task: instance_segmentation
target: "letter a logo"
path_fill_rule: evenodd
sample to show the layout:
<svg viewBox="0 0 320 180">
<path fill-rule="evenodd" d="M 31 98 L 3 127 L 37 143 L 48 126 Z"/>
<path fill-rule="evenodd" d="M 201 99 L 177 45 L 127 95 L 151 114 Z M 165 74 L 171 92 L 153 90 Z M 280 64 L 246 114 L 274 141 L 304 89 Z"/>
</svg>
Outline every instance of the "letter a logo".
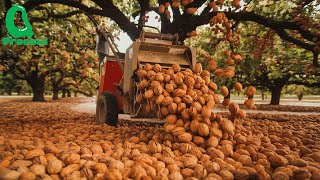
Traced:
<svg viewBox="0 0 320 180">
<path fill-rule="evenodd" d="M 6 15 L 6 25 L 8 32 L 11 36 L 15 38 L 19 38 L 25 36 L 29 37 L 30 38 L 35 34 L 33 33 L 31 25 L 27 17 L 27 14 L 25 8 L 19 5 L 15 4 L 9 9 Z M 22 13 L 22 19 L 25 25 L 25 27 L 23 28 L 19 28 L 15 26 L 14 17 L 15 19 L 15 14 L 18 10 L 19 11 Z"/>
</svg>

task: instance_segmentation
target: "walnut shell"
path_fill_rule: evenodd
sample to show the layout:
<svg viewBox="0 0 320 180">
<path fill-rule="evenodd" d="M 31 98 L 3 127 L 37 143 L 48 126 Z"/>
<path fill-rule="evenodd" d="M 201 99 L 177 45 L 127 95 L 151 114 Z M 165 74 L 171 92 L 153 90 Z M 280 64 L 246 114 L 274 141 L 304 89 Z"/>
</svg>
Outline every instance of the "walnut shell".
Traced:
<svg viewBox="0 0 320 180">
<path fill-rule="evenodd" d="M 174 94 L 173 92 L 174 96 L 176 96 L 182 98 L 186 95 L 186 91 L 182 89 L 178 89 L 174 90 Z"/>
<path fill-rule="evenodd" d="M 284 166 L 288 164 L 288 160 L 282 156 L 278 155 L 273 155 L 269 157 L 269 160 L 272 166 L 276 168 L 282 166 Z"/>
<path fill-rule="evenodd" d="M 293 174 L 292 179 L 310 179 L 312 175 L 306 168 L 298 168 L 292 172 L 294 173 Z"/>
<path fill-rule="evenodd" d="M 208 62 L 208 63 L 207 67 L 211 70 L 213 70 L 217 69 L 217 63 L 215 59 L 210 59 Z"/>
<path fill-rule="evenodd" d="M 223 76 L 224 72 L 222 69 L 216 69 L 214 72 L 215 75 L 219 78 L 221 78 Z"/>
<path fill-rule="evenodd" d="M 163 93 L 163 88 L 160 84 L 160 86 L 157 86 L 153 89 L 154 95 L 158 96 L 159 95 Z"/>
<path fill-rule="evenodd" d="M 226 64 L 230 65 L 234 65 L 235 61 L 231 58 L 229 58 L 226 60 Z"/>
<path fill-rule="evenodd" d="M 178 64 L 173 64 L 172 66 L 172 70 L 176 73 L 180 71 L 181 69 L 180 65 Z"/>
<path fill-rule="evenodd" d="M 227 78 L 231 78 L 235 76 L 235 71 L 224 71 L 224 72 L 223 76 Z"/>
<path fill-rule="evenodd" d="M 234 89 L 239 92 L 241 92 L 243 88 L 241 83 L 240 82 L 236 82 L 234 85 Z"/>
<path fill-rule="evenodd" d="M 182 97 L 182 100 L 184 103 L 189 105 L 190 104 L 193 102 L 193 98 L 189 95 L 184 95 L 186 96 Z"/>
<path fill-rule="evenodd" d="M 194 143 L 199 146 L 200 146 L 205 142 L 204 138 L 203 138 L 200 136 L 194 136 L 193 139 L 193 143 Z"/>
<path fill-rule="evenodd" d="M 196 112 L 201 112 L 202 107 L 200 103 L 198 102 L 193 102 L 192 104 L 192 108 L 193 107 L 198 111 Z"/>
<path fill-rule="evenodd" d="M 229 91 L 227 87 L 226 86 L 222 86 L 220 89 L 220 94 L 221 92 L 222 96 L 226 97 L 229 93 Z"/>
<path fill-rule="evenodd" d="M 57 174 L 61 171 L 63 166 L 63 162 L 57 159 L 56 159 L 49 161 L 46 168 L 48 173 L 51 174 Z"/>
<path fill-rule="evenodd" d="M 169 112 L 172 114 L 176 114 L 177 112 L 177 104 L 175 103 L 171 103 L 168 107 Z"/>
<path fill-rule="evenodd" d="M 155 153 L 161 153 L 162 149 L 161 143 L 160 145 L 159 143 L 152 140 L 151 141 L 150 140 L 148 144 L 149 148 L 149 151 L 154 154 Z"/>
<path fill-rule="evenodd" d="M 12 170 L 8 170 L 10 169 L 0 167 L 0 179 L 8 180 L 10 179 L 14 180 L 12 179 L 18 179 L 21 174 L 20 172 Z"/>
<path fill-rule="evenodd" d="M 192 138 L 192 135 L 190 133 L 184 132 L 186 133 L 183 133 L 178 136 L 179 142 L 184 143 L 186 143 L 191 142 Z"/>
<path fill-rule="evenodd" d="M 176 122 L 177 118 L 177 116 L 172 114 L 171 114 L 167 116 L 165 122 L 166 123 L 170 124 L 174 124 Z"/>
<path fill-rule="evenodd" d="M 169 111 L 167 107 L 161 107 L 160 112 L 161 110 L 161 113 L 163 116 L 164 117 L 168 116 L 170 112 Z"/>
<path fill-rule="evenodd" d="M 153 69 L 153 71 L 157 72 L 157 73 L 161 71 L 162 69 L 160 64 L 155 64 L 152 69 Z"/>
<path fill-rule="evenodd" d="M 178 104 L 182 102 L 182 99 L 179 97 L 174 97 L 173 100 L 174 103 Z"/>
<path fill-rule="evenodd" d="M 235 54 L 237 55 L 233 55 L 235 56 L 233 57 L 236 62 L 239 62 L 243 60 L 242 56 L 239 54 Z"/>
<path fill-rule="evenodd" d="M 221 170 L 220 170 L 218 174 L 219 174 L 220 177 L 224 180 L 233 180 L 234 179 L 234 175 L 228 170 L 227 169 L 223 169 Z"/>
<path fill-rule="evenodd" d="M 80 155 L 78 154 L 72 154 L 68 155 L 66 158 L 62 159 L 64 160 L 64 163 L 68 164 L 66 165 L 75 164 L 79 164 L 80 162 Z"/>
<path fill-rule="evenodd" d="M 178 113 L 180 113 L 184 110 L 185 110 L 187 106 L 186 105 L 185 103 L 179 103 L 177 109 Z"/>
<path fill-rule="evenodd" d="M 241 163 L 242 165 L 247 166 L 251 166 L 252 164 L 252 160 L 249 155 L 240 155 L 237 159 L 237 161 Z"/>
<path fill-rule="evenodd" d="M 149 100 L 153 98 L 154 94 L 153 90 L 150 89 L 148 90 L 144 93 L 144 98 Z"/>
<path fill-rule="evenodd" d="M 156 74 L 157 73 L 152 70 L 151 70 L 147 72 L 147 77 L 149 80 L 153 80 L 155 78 Z M 158 82 L 158 81 L 157 80 L 157 82 Z"/>
<path fill-rule="evenodd" d="M 97 163 L 92 166 L 92 170 L 96 172 L 97 173 L 105 173 L 107 169 L 108 169 L 106 164 L 104 163 Z"/>
<path fill-rule="evenodd" d="M 200 77 L 206 77 L 206 76 L 210 77 L 211 75 L 209 71 L 207 70 L 203 70 L 200 75 L 202 76 Z"/>
<path fill-rule="evenodd" d="M 179 86 L 180 85 L 183 83 L 183 79 L 177 76 L 174 78 L 174 83 Z"/>
<path fill-rule="evenodd" d="M 244 104 L 247 108 L 252 109 L 254 106 L 254 102 L 253 98 L 248 98 L 244 103 Z"/>
<path fill-rule="evenodd" d="M 203 123 L 199 123 L 198 130 L 199 131 L 197 131 L 200 136 L 205 137 L 209 135 L 209 128 L 207 124 Z"/>
<path fill-rule="evenodd" d="M 60 175 L 61 177 L 65 177 L 70 174 L 71 174 L 75 171 L 78 171 L 80 168 L 81 167 L 77 164 L 74 164 L 70 165 L 66 167 L 61 170 Z"/>
<path fill-rule="evenodd" d="M 162 103 L 164 99 L 165 98 L 163 94 L 160 94 L 160 95 L 156 97 L 155 102 L 157 105 L 163 104 Z"/>
<path fill-rule="evenodd" d="M 202 71 L 202 64 L 201 63 L 197 63 L 194 67 L 194 73 L 201 73 Z"/>
<path fill-rule="evenodd" d="M 173 84 L 167 84 L 166 83 L 165 88 L 168 93 L 173 93 L 174 92 L 174 88 Z"/>
<path fill-rule="evenodd" d="M 43 150 L 41 149 L 35 149 L 28 151 L 24 156 L 25 159 L 31 159 L 38 156 L 43 155 L 45 154 Z"/>
<path fill-rule="evenodd" d="M 167 106 L 173 102 L 173 100 L 170 96 L 166 96 L 163 100 L 161 104 L 164 106 Z"/>
<path fill-rule="evenodd" d="M 184 109 L 183 111 L 182 109 L 181 116 L 183 120 L 189 120 L 190 118 L 189 110 L 188 109 Z"/>
<path fill-rule="evenodd" d="M 245 95 L 249 96 L 247 97 L 252 97 L 256 92 L 256 88 L 252 86 L 248 86 L 245 91 Z"/>
<path fill-rule="evenodd" d="M 246 112 L 244 110 L 240 109 L 238 113 L 236 114 L 238 118 L 241 118 L 239 119 L 244 118 L 246 117 Z"/>
<path fill-rule="evenodd" d="M 233 122 L 227 119 L 222 119 L 220 122 L 222 130 L 222 131 L 226 132 L 231 135 L 234 135 L 235 126 L 233 125 L 235 124 L 231 123 Z"/>
<path fill-rule="evenodd" d="M 217 147 L 219 142 L 218 143 L 218 139 L 214 136 L 211 136 L 206 142 L 207 147 L 215 147 L 216 148 Z"/>
<path fill-rule="evenodd" d="M 151 68 L 153 68 L 151 64 L 147 63 L 144 65 L 144 70 L 149 71 L 153 69 Z"/>
<path fill-rule="evenodd" d="M 29 168 L 31 172 L 35 174 L 36 175 L 42 175 L 46 173 L 46 169 L 44 165 L 36 164 L 33 165 Z"/>
<path fill-rule="evenodd" d="M 147 76 L 147 71 L 142 69 L 139 69 L 137 72 L 137 76 L 140 78 L 146 78 Z"/>
<path fill-rule="evenodd" d="M 203 106 L 201 112 L 201 113 L 204 119 L 205 118 L 210 118 L 211 114 L 211 108 L 207 107 L 208 106 Z"/>
<path fill-rule="evenodd" d="M 19 180 L 31 180 L 36 179 L 36 175 L 34 173 L 30 172 L 25 172 L 21 173 L 21 175 L 19 176 Z"/>
<path fill-rule="evenodd" d="M 222 105 L 227 107 L 228 106 L 232 103 L 230 99 L 229 98 L 225 98 L 223 102 L 222 101 Z"/>
<path fill-rule="evenodd" d="M 194 133 L 196 133 L 198 130 L 199 125 L 199 121 L 196 120 L 192 120 L 190 124 L 190 130 Z"/>
<path fill-rule="evenodd" d="M 272 179 L 277 180 L 289 180 L 290 179 L 288 175 L 286 173 L 279 171 L 277 173 L 276 171 L 273 175 L 272 173 Z"/>
<path fill-rule="evenodd" d="M 185 79 L 185 81 L 186 85 L 190 87 L 194 86 L 195 82 L 194 78 L 190 76 L 187 76 Z"/>
<path fill-rule="evenodd" d="M 218 95 L 216 94 L 213 95 L 215 103 L 216 104 L 220 104 L 220 99 Z"/>
<path fill-rule="evenodd" d="M 210 129 L 210 134 L 209 132 L 210 136 L 214 136 L 218 138 L 219 139 L 223 138 L 222 137 L 222 132 L 218 127 L 212 126 Z"/>
<path fill-rule="evenodd" d="M 229 157 L 233 155 L 233 148 L 232 144 L 224 144 L 226 145 L 222 145 L 219 149 L 220 151 L 224 153 L 225 157 L 228 157 L 229 155 Z"/>
<path fill-rule="evenodd" d="M 214 91 L 217 90 L 217 86 L 216 83 L 215 83 L 211 81 L 208 85 L 209 89 Z"/>
</svg>

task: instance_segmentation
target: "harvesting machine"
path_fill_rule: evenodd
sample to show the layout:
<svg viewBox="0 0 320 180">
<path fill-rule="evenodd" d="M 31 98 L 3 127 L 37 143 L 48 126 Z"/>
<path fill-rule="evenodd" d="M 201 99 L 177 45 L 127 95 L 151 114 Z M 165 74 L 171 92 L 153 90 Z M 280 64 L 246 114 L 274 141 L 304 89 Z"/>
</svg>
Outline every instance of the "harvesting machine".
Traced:
<svg viewBox="0 0 320 180">
<path fill-rule="evenodd" d="M 148 116 L 141 104 L 136 103 L 136 99 L 138 95 L 137 88 L 137 78 L 135 74 L 136 70 L 140 67 L 142 67 L 147 63 L 152 64 L 159 64 L 164 68 L 169 68 L 174 64 L 179 64 L 183 70 L 183 68 L 190 68 L 192 69 L 195 64 L 196 54 L 195 49 L 186 46 L 178 45 L 178 34 L 173 35 L 142 31 L 140 38 L 134 41 L 124 54 L 120 53 L 115 45 L 111 34 L 100 28 L 98 28 L 99 33 L 103 36 L 109 45 L 113 55 L 111 56 L 107 55 L 100 64 L 100 84 L 97 95 L 96 118 L 96 123 L 106 123 L 110 125 L 115 125 L 118 123 L 118 119 L 143 122 L 144 121 L 158 123 L 164 122 L 162 120 Z"/>
</svg>

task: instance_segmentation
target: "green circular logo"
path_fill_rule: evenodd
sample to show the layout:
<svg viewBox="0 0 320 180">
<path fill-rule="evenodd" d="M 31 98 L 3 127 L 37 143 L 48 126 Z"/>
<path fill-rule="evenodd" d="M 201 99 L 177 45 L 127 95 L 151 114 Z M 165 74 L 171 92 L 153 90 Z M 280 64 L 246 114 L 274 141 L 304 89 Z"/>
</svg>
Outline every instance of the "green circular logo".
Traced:
<svg viewBox="0 0 320 180">
<path fill-rule="evenodd" d="M 27 17 L 27 13 L 25 8 L 19 5 L 15 4 L 9 9 L 6 15 L 6 27 L 10 35 L 15 38 L 19 38 L 25 36 L 26 36 L 30 38 L 34 35 L 34 32 L 32 31 L 32 27 Z M 16 27 L 14 21 L 15 15 L 17 11 L 20 11 L 22 14 L 22 19 L 25 25 L 25 27 L 23 28 Z"/>
</svg>

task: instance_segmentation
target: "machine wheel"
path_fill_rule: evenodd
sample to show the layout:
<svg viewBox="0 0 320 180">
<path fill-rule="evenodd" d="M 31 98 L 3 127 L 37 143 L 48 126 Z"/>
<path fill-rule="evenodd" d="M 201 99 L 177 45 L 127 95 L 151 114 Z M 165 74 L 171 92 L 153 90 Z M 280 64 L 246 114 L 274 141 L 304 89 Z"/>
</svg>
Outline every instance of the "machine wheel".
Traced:
<svg viewBox="0 0 320 180">
<path fill-rule="evenodd" d="M 96 121 L 98 124 L 102 124 L 105 123 L 112 126 L 116 126 L 118 122 L 118 104 L 116 98 L 113 93 L 109 92 L 104 92 L 103 94 L 102 92 L 98 99 L 96 109 Z"/>
</svg>

